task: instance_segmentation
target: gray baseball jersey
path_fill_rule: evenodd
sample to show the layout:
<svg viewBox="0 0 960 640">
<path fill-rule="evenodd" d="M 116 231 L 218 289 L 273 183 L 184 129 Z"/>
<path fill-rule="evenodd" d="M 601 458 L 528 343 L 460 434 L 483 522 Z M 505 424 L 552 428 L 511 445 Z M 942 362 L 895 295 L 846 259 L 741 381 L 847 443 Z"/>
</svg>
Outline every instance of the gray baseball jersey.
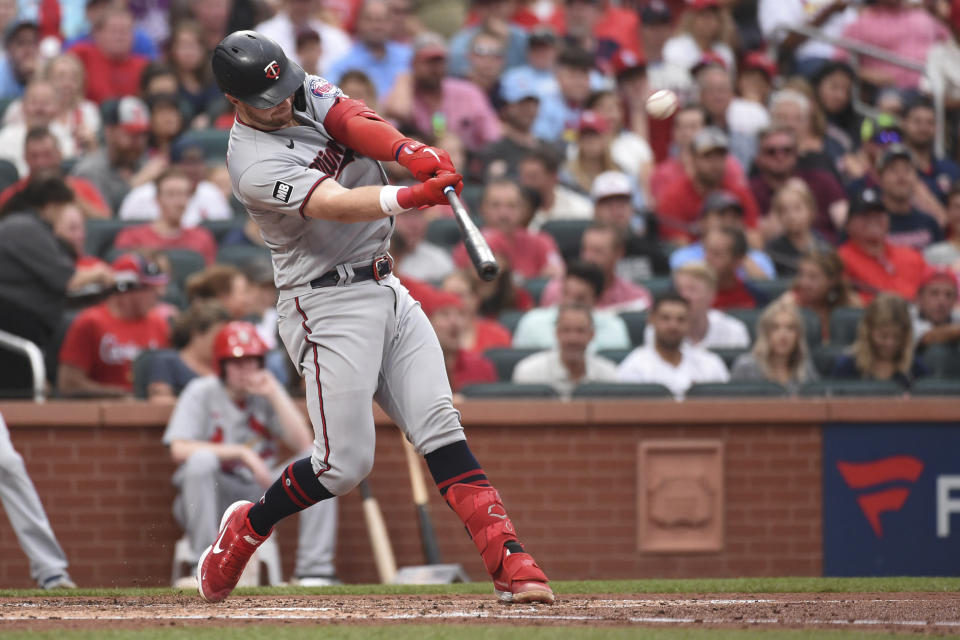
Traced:
<svg viewBox="0 0 960 640">
<path fill-rule="evenodd" d="M 333 140 L 327 133 L 323 123 L 328 112 L 343 92 L 319 76 L 307 76 L 304 83 L 307 110 L 293 112 L 300 125 L 275 131 L 263 131 L 244 123 L 238 118 L 230 133 L 227 161 L 234 194 L 259 226 L 264 240 L 272 252 L 276 286 L 283 291 L 301 287 L 339 265 L 367 262 L 387 251 L 393 224 L 392 218 L 370 222 L 347 224 L 308 218 L 303 215 L 303 207 L 312 192 L 323 180 L 333 179 L 347 188 L 388 183 L 378 161 L 363 156 Z"/>
</svg>

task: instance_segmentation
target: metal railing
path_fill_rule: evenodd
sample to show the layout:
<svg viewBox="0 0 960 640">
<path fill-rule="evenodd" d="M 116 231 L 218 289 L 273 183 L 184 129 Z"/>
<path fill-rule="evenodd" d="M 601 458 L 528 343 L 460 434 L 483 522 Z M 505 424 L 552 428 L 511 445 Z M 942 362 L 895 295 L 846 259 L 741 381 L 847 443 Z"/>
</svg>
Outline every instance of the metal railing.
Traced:
<svg viewBox="0 0 960 640">
<path fill-rule="evenodd" d="M 859 41 L 827 35 L 822 30 L 806 25 L 792 25 L 778 28 L 776 42 L 782 42 L 786 35 L 792 33 L 804 36 L 809 39 L 823 42 L 844 50 L 849 54 L 851 66 L 859 77 L 860 62 L 862 57 L 874 58 L 893 65 L 919 73 L 927 77 L 925 64 L 899 56 L 888 51 Z M 936 120 L 935 153 L 941 156 L 945 154 L 945 102 L 943 92 L 939 90 L 939 83 L 929 83 L 935 88 L 932 94 Z M 875 117 L 878 112 L 873 106 L 860 100 L 860 87 L 855 81 L 852 86 L 852 100 L 854 109 L 863 116 Z"/>
<path fill-rule="evenodd" d="M 20 353 L 26 357 L 31 367 L 33 397 L 35 402 L 42 404 L 45 400 L 46 371 L 43 353 L 37 345 L 30 341 L 7 332 L 0 330 L 0 348 Z"/>
</svg>

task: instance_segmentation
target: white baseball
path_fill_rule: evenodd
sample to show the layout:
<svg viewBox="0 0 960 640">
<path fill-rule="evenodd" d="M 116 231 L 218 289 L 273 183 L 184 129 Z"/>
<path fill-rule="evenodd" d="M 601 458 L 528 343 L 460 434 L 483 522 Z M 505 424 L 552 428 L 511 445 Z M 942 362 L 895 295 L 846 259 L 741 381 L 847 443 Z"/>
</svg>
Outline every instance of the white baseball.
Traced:
<svg viewBox="0 0 960 640">
<path fill-rule="evenodd" d="M 651 118 L 658 119 L 666 119 L 673 115 L 679 106 L 679 100 L 676 94 L 672 90 L 663 89 L 655 92 L 648 97 L 645 105 L 647 113 Z"/>
</svg>

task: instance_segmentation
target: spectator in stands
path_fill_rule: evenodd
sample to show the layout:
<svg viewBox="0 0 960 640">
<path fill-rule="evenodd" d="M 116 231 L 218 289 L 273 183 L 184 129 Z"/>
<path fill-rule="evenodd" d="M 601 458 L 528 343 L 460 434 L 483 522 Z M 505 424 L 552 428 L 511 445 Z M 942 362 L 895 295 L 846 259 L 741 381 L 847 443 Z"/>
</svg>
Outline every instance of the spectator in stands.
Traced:
<svg viewBox="0 0 960 640">
<path fill-rule="evenodd" d="M 412 51 L 409 45 L 391 40 L 392 23 L 395 18 L 387 1 L 380 0 L 362 2 L 358 15 L 356 29 L 356 38 L 350 49 L 329 65 L 324 75 L 331 83 L 338 84 L 345 73 L 352 70 L 362 70 L 373 82 L 378 96 L 386 96 L 390 94 L 399 75 L 410 72 Z"/>
<path fill-rule="evenodd" d="M 113 211 L 118 211 L 124 198 L 132 188 L 154 180 L 166 168 L 167 160 L 165 156 L 157 156 L 148 160 L 145 156 L 150 121 L 148 107 L 136 97 L 125 97 L 118 101 L 109 103 L 104 108 L 104 127 L 105 146 L 82 157 L 72 169 L 72 174 L 86 179 L 95 185 L 105 198 Z"/>
<path fill-rule="evenodd" d="M 71 50 L 79 43 L 90 43 L 94 37 L 93 32 L 96 26 L 102 22 L 104 16 L 117 7 L 117 3 L 112 0 L 86 0 L 81 23 L 72 29 L 65 25 L 64 34 L 68 39 L 63 43 L 62 50 Z M 155 42 L 149 33 L 135 24 L 133 30 L 133 40 L 132 49 L 134 53 L 152 60 L 158 57 L 157 43 L 159 39 Z M 165 18 L 169 9 L 165 4 L 162 9 Z M 141 3 L 123 3 L 123 7 L 129 4 L 139 5 Z M 163 30 L 168 32 L 168 25 L 163 25 Z M 68 19 L 67 14 L 63 18 Z M 218 42 L 219 38 L 213 42 Z"/>
<path fill-rule="evenodd" d="M 594 215 L 590 200 L 581 194 L 561 184 L 559 178 L 560 160 L 557 152 L 547 147 L 542 147 L 523 156 L 518 166 L 518 177 L 521 185 L 536 192 L 540 198 L 540 206 L 529 225 L 531 230 L 539 230 L 547 221 L 565 219 L 589 219 Z"/>
<path fill-rule="evenodd" d="M 946 196 L 951 187 L 960 177 L 960 166 L 949 158 L 936 155 L 934 148 L 936 133 L 936 121 L 933 103 L 929 98 L 917 98 L 906 105 L 902 121 L 904 143 L 911 153 L 918 175 L 929 190 L 942 203 L 946 204 Z"/>
<path fill-rule="evenodd" d="M 920 183 L 912 154 L 906 146 L 901 144 L 893 144 L 886 149 L 880 159 L 877 167 L 883 205 L 889 216 L 888 241 L 893 245 L 909 247 L 921 251 L 931 244 L 944 240 L 944 236 L 939 224 L 929 213 L 916 209 L 913 204 Z"/>
<path fill-rule="evenodd" d="M 829 330 L 831 313 L 836 309 L 843 307 L 862 307 L 862 301 L 846 280 L 844 273 L 844 266 L 839 256 L 832 249 L 805 254 L 798 263 L 796 276 L 791 289 L 783 294 L 778 300 L 795 304 L 814 313 L 820 320 L 823 341 L 828 341 L 830 337 Z"/>
<path fill-rule="evenodd" d="M 565 4 L 565 32 L 564 43 L 568 46 L 573 46 L 588 52 L 593 56 L 595 65 L 599 68 L 609 67 L 611 58 L 623 45 L 611 38 L 609 34 L 598 28 L 603 17 L 606 2 L 602 2 L 598 0 L 568 0 Z M 627 15 L 620 19 L 622 23 L 631 20 L 636 24 L 636 15 L 622 9 L 618 10 Z M 627 33 L 631 31 L 630 27 L 624 24 L 624 29 Z M 634 27 L 634 42 L 636 29 Z"/>
<path fill-rule="evenodd" d="M 215 371 L 213 356 L 213 342 L 216 335 L 231 318 L 218 303 L 204 301 L 193 304 L 174 319 L 171 331 L 171 345 L 175 351 L 163 352 L 154 355 L 147 373 L 147 387 L 148 399 L 152 402 L 169 402 L 176 399 L 189 382 L 198 377 L 213 375 Z"/>
<path fill-rule="evenodd" d="M 946 271 L 939 270 L 933 272 L 919 287 L 915 305 L 911 306 L 911 315 L 914 341 L 920 348 L 935 344 L 960 342 L 960 311 L 957 307 L 958 295 L 958 283 L 955 275 Z"/>
<path fill-rule="evenodd" d="M 178 77 L 172 66 L 164 62 L 155 61 L 148 64 L 141 73 L 139 97 L 146 101 L 157 95 L 166 95 L 177 94 L 180 86 Z M 231 116 L 231 126 L 233 119 Z"/>
<path fill-rule="evenodd" d="M 733 227 L 744 231 L 743 208 L 740 201 L 731 193 L 724 191 L 713 191 L 705 198 L 699 224 L 700 237 L 703 238 L 711 230 L 726 227 Z M 777 273 L 774 264 L 770 257 L 760 249 L 750 248 L 739 272 L 740 277 L 746 279 L 776 279 Z M 703 242 L 700 241 L 675 250 L 670 256 L 671 270 L 690 262 L 703 261 L 705 256 Z"/>
<path fill-rule="evenodd" d="M 738 357 L 731 370 L 730 381 L 769 381 L 782 385 L 794 394 L 801 384 L 817 380 L 819 376 L 808 353 L 803 319 L 797 306 L 783 301 L 777 301 L 766 307 L 757 322 L 757 339 L 751 351 Z"/>
<path fill-rule="evenodd" d="M 780 187 L 773 197 L 771 211 L 772 221 L 779 233 L 766 243 L 766 252 L 774 261 L 779 277 L 792 277 L 796 275 L 800 258 L 813 251 L 828 251 L 832 246 L 812 226 L 817 214 L 817 204 L 811 191 L 807 184 L 798 178 L 791 178 Z"/>
<path fill-rule="evenodd" d="M 590 307 L 574 305 L 560 305 L 557 311 L 556 326 L 556 348 L 531 355 L 518 362 L 512 374 L 512 382 L 520 384 L 550 384 L 561 397 L 568 397 L 576 385 L 593 382 L 615 382 L 617 378 L 616 363 L 588 352 L 588 346 L 594 336 L 592 313 Z"/>
<path fill-rule="evenodd" d="M 218 302 L 229 314 L 231 319 L 238 320 L 246 318 L 253 311 L 251 284 L 247 276 L 234 266 L 225 264 L 214 264 L 203 271 L 193 274 L 186 279 L 186 293 L 188 302 L 192 304 L 200 300 L 212 300 Z"/>
<path fill-rule="evenodd" d="M 826 137 L 826 121 L 814 103 L 800 90 L 793 88 L 786 88 L 774 93 L 771 97 L 769 110 L 773 127 L 786 129 L 792 132 L 798 148 L 796 167 L 800 170 L 817 169 L 838 174 L 838 164 L 844 153 L 843 148 L 835 141 Z"/>
<path fill-rule="evenodd" d="M 792 178 L 801 179 L 815 199 L 813 226 L 825 239 L 834 240 L 838 229 L 842 229 L 848 212 L 848 202 L 842 186 L 834 173 L 817 168 L 799 169 L 797 163 L 799 150 L 793 130 L 781 127 L 762 130 L 758 136 L 758 151 L 755 163 L 755 174 L 750 180 L 750 188 L 764 217 L 760 225 L 768 241 L 781 231 L 777 216 L 770 216 L 774 195 Z"/>
<path fill-rule="evenodd" d="M 501 80 L 501 87 L 518 84 L 531 86 L 540 101 L 560 91 L 555 72 L 559 53 L 559 41 L 556 29 L 548 24 L 538 24 L 531 29 L 528 34 L 528 43 L 526 63 L 509 68 L 503 73 Z M 535 130 L 535 134 L 540 137 L 543 132 Z"/>
<path fill-rule="evenodd" d="M 689 329 L 689 303 L 677 293 L 667 293 L 657 297 L 653 304 L 648 321 L 654 329 L 653 341 L 636 348 L 618 366 L 617 377 L 620 382 L 647 384 L 651 383 L 665 385 L 678 399 L 682 399 L 689 388 L 695 383 L 728 382 L 729 372 L 721 359 L 716 355 L 703 349 L 685 343 L 685 339 Z"/>
<path fill-rule="evenodd" d="M 148 103 L 150 114 L 150 122 L 148 142 L 148 154 L 159 161 L 168 161 L 171 148 L 174 142 L 186 129 L 187 123 L 184 113 L 181 109 L 182 100 L 177 96 L 172 94 L 169 95 L 156 95 L 151 97 Z"/>
<path fill-rule="evenodd" d="M 854 71 L 847 63 L 840 61 L 830 61 L 823 65 L 814 77 L 813 82 L 819 107 L 825 115 L 827 123 L 826 135 L 840 144 L 844 151 L 848 153 L 858 148 L 861 141 L 861 130 L 864 118 L 854 110 L 852 85 L 856 80 Z"/>
<path fill-rule="evenodd" d="M 625 255 L 618 261 L 616 269 L 617 276 L 631 282 L 641 282 L 657 276 L 667 275 L 670 270 L 669 263 L 644 216 L 635 212 L 632 199 L 633 186 L 627 175 L 617 171 L 602 173 L 595 178 L 591 190 L 591 198 L 594 204 L 594 220 L 599 224 L 615 228 L 625 240 Z"/>
<path fill-rule="evenodd" d="M 508 69 L 525 63 L 527 55 L 527 36 L 523 29 L 510 21 L 516 4 L 507 0 L 471 0 L 471 12 L 476 21 L 457 32 L 450 40 L 450 57 L 448 65 L 449 74 L 460 77 L 466 77 L 469 70 L 469 55 L 470 45 L 475 35 L 481 31 L 488 31 L 502 37 L 505 42 L 505 65 Z"/>
<path fill-rule="evenodd" d="M 857 17 L 857 9 L 844 0 L 760 0 L 758 7 L 758 22 L 766 41 L 778 44 L 778 50 L 785 53 L 787 58 L 792 59 L 795 71 L 810 77 L 837 55 L 837 49 L 832 45 L 817 39 L 809 39 L 805 36 L 786 30 L 794 26 L 806 26 L 820 29 L 824 34 L 835 38 L 840 36 L 847 25 L 855 21 Z"/>
<path fill-rule="evenodd" d="M 467 79 L 483 91 L 489 103 L 496 109 L 500 106 L 500 90 L 501 76 L 504 69 L 504 45 L 503 40 L 499 35 L 485 31 L 481 31 L 474 36 L 471 42 L 469 56 L 470 66 Z"/>
<path fill-rule="evenodd" d="M 454 264 L 449 252 L 425 239 L 429 221 L 421 215 L 396 217 L 390 250 L 394 258 L 396 271 L 403 275 L 425 281 L 442 279 L 454 270 Z"/>
<path fill-rule="evenodd" d="M 264 366 L 265 346 L 259 342 L 251 324 L 238 322 L 226 325 L 215 337 L 215 375 L 207 375 L 190 382 L 178 399 L 163 436 L 173 462 L 178 465 L 172 481 L 179 491 L 173 507 L 174 516 L 185 531 L 192 554 L 196 558 L 217 539 L 219 524 L 217 513 L 237 499 L 256 500 L 293 461 L 278 466 L 277 452 L 281 443 L 300 457 L 312 451 L 313 433 L 304 414 L 292 400 L 281 384 Z M 307 577 L 326 580 L 312 584 L 334 584 L 335 572 L 332 560 L 335 548 L 337 500 L 327 500 L 304 513 L 299 520 L 299 544 L 295 573 L 305 586 Z"/>
<path fill-rule="evenodd" d="M 900 0 L 877 0 L 872 5 L 861 9 L 856 20 L 844 28 L 842 37 L 882 49 L 902 58 L 925 64 L 928 50 L 935 44 L 950 37 L 947 28 L 928 12 L 927 8 Z M 860 62 L 859 75 L 862 80 L 881 87 L 891 85 L 901 89 L 917 89 L 921 73 L 864 55 Z"/>
<path fill-rule="evenodd" d="M 665 43 L 663 49 L 663 59 L 666 64 L 673 65 L 690 71 L 703 57 L 705 53 L 710 53 L 721 59 L 728 70 L 734 73 L 736 62 L 734 52 L 725 40 L 725 32 L 729 32 L 731 20 L 728 11 L 719 0 L 691 0 L 687 5 L 687 9 L 681 17 L 677 34 Z"/>
<path fill-rule="evenodd" d="M 77 201 L 64 201 L 65 206 L 51 206 L 56 201 L 52 199 L 45 215 L 46 219 L 52 226 L 53 232 L 68 251 L 73 259 L 76 271 L 68 286 L 68 292 L 75 306 L 85 295 L 100 296 L 113 288 L 114 283 L 113 272 L 108 264 L 95 256 L 87 255 L 85 251 L 86 230 L 84 215 Z M 53 181 L 39 181 L 31 190 L 42 188 L 48 189 L 60 180 L 54 177 Z M 45 198 L 52 198 L 52 193 L 48 190 Z M 67 193 L 63 191 L 63 197 L 67 197 Z M 60 189 L 59 184 L 54 189 Z"/>
<path fill-rule="evenodd" d="M 604 277 L 602 270 L 596 265 L 580 260 L 570 263 L 562 282 L 562 288 L 556 304 L 542 307 L 528 311 L 520 320 L 514 333 L 512 347 L 517 348 L 531 348 L 550 349 L 556 346 L 556 335 L 553 329 L 556 325 L 559 306 L 572 305 L 584 306 L 592 310 L 594 334 L 589 346 L 590 350 L 613 349 L 622 349 L 631 347 L 629 334 L 625 323 L 622 318 L 610 312 L 597 310 L 596 303 L 603 289 Z"/>
<path fill-rule="evenodd" d="M 551 277 L 563 271 L 563 261 L 552 237 L 543 232 L 531 232 L 525 226 L 523 197 L 519 185 L 508 179 L 499 179 L 487 183 L 481 203 L 481 214 L 484 222 L 483 235 L 491 244 L 495 243 L 506 256 L 513 270 L 522 278 Z M 467 266 L 468 258 L 465 247 L 461 243 L 454 252 L 454 262 L 461 267 Z"/>
<path fill-rule="evenodd" d="M 951 2 L 947 8 L 947 14 L 940 17 L 945 18 L 950 31 L 950 37 L 940 41 L 930 47 L 925 62 L 924 79 L 927 87 L 922 87 L 932 95 L 943 95 L 948 109 L 955 109 L 960 102 L 960 38 L 960 5 Z M 947 3 L 941 3 L 940 7 Z"/>
<path fill-rule="evenodd" d="M 725 132 L 729 136 L 730 151 L 743 167 L 750 167 L 756 152 L 756 134 L 769 125 L 770 118 L 764 106 L 736 96 L 730 72 L 718 63 L 709 62 L 699 65 L 695 74 L 699 99 L 707 115 L 709 124 Z"/>
<path fill-rule="evenodd" d="M 754 308 L 763 306 L 767 301 L 764 295 L 742 278 L 740 274 L 748 249 L 746 237 L 743 231 L 736 227 L 725 226 L 709 230 L 703 237 L 704 260 L 717 274 L 717 293 L 713 306 L 717 309 L 744 308 Z"/>
<path fill-rule="evenodd" d="M 542 145 L 531 130 L 539 109 L 539 97 L 530 81 L 521 79 L 515 84 L 500 83 L 500 105 L 499 113 L 502 130 L 502 137 L 488 145 L 477 154 L 477 168 L 471 172 L 482 180 L 494 177 L 516 176 L 521 159 L 527 155 L 538 151 Z"/>
<path fill-rule="evenodd" d="M 596 176 L 603 172 L 619 170 L 613 161 L 611 149 L 612 135 L 610 124 L 593 110 L 585 110 L 580 115 L 577 126 L 576 144 L 561 171 L 560 179 L 569 187 L 583 194 L 587 194 Z"/>
<path fill-rule="evenodd" d="M 319 34 L 310 28 L 306 28 L 298 32 L 296 39 L 296 55 L 299 60 L 301 66 L 308 75 L 321 75 L 320 64 L 322 53 L 322 43 Z"/>
<path fill-rule="evenodd" d="M 66 396 L 127 397 L 132 391 L 132 363 L 142 350 L 165 348 L 169 342 L 169 328 L 166 321 L 155 309 L 158 297 L 155 285 L 166 284 L 167 278 L 156 263 L 149 262 L 137 253 L 122 254 L 112 264 L 117 289 L 102 303 L 81 312 L 69 327 L 61 349 L 57 384 L 60 394 Z"/>
<path fill-rule="evenodd" d="M 119 249 L 138 249 L 142 248 L 165 249 L 182 249 L 194 251 L 202 255 L 207 265 L 213 264 L 217 250 L 216 242 L 210 231 L 201 227 L 182 227 L 182 219 L 192 192 L 192 180 L 180 169 L 172 168 L 162 172 L 155 181 L 157 207 L 160 215 L 153 221 L 145 224 L 125 228 L 118 233 L 113 245 Z"/>
<path fill-rule="evenodd" d="M 55 87 L 49 82 L 41 80 L 31 81 L 23 94 L 23 122 L 11 124 L 0 127 L 0 158 L 12 162 L 17 168 L 19 175 L 26 176 L 30 170 L 25 158 L 25 143 L 28 130 L 39 128 L 46 128 L 56 137 L 59 150 L 64 158 L 74 158 L 77 153 L 77 148 L 69 130 L 55 122 L 57 111 L 57 96 Z"/>
<path fill-rule="evenodd" d="M 326 72 L 336 60 L 343 58 L 351 48 L 350 38 L 342 29 L 316 18 L 320 3 L 316 0 L 281 0 L 279 9 L 273 17 L 256 25 L 253 29 L 275 40 L 293 61 L 300 62 L 296 55 L 296 36 L 299 29 L 309 28 L 318 33 L 322 43 L 321 71 Z M 222 33 L 213 40 L 214 44 L 223 38 L 226 33 Z M 208 48 L 213 48 L 208 42 Z"/>
<path fill-rule="evenodd" d="M 744 101 L 751 102 L 762 106 L 764 115 L 769 124 L 769 116 L 765 107 L 768 103 L 774 87 L 774 81 L 778 78 L 779 74 L 776 63 L 764 51 L 751 51 L 744 56 L 736 84 L 736 91 Z"/>
<path fill-rule="evenodd" d="M 453 132 L 462 140 L 469 151 L 474 152 L 500 138 L 500 125 L 496 115 L 483 92 L 469 81 L 445 76 L 445 67 L 447 59 L 447 47 L 443 38 L 435 33 L 423 33 L 416 37 L 413 46 L 412 73 L 397 79 L 395 90 L 385 99 L 384 110 L 386 115 L 399 121 L 402 125 L 411 127 L 422 135 L 440 137 L 445 131 Z"/>
<path fill-rule="evenodd" d="M 743 208 L 745 226 L 751 230 L 756 229 L 759 217 L 759 213 L 753 196 L 745 186 L 729 181 L 726 168 L 729 144 L 726 134 L 715 128 L 707 127 L 696 133 L 691 143 L 691 171 L 676 178 L 664 187 L 658 200 L 657 208 L 660 236 L 664 239 L 686 244 L 694 240 L 696 236 L 695 224 L 703 207 L 703 200 L 709 192 L 720 189 L 731 192 L 740 202 Z"/>
<path fill-rule="evenodd" d="M 653 152 L 645 138 L 637 133 L 626 128 L 624 112 L 620 99 L 614 91 L 605 90 L 595 92 L 586 100 L 585 107 L 598 115 L 610 125 L 612 134 L 610 149 L 611 158 L 619 170 L 634 180 L 641 190 L 639 202 L 645 203 L 649 200 L 645 195 L 648 190 L 648 181 L 653 169 Z"/>
<path fill-rule="evenodd" d="M 344 73 L 340 80 L 338 85 L 344 93 L 352 98 L 362 101 L 368 106 L 373 109 L 378 109 L 378 93 L 374 84 L 370 77 L 362 71 L 358 70 L 354 70 Z"/>
<path fill-rule="evenodd" d="M 712 308 L 717 289 L 717 279 L 713 271 L 702 262 L 692 262 L 679 267 L 673 274 L 674 289 L 689 303 L 689 323 L 686 339 L 690 344 L 703 349 L 743 349 L 750 346 L 750 332 L 743 322 L 717 309 Z M 651 343 L 653 339 L 653 325 L 647 325 L 644 334 L 644 343 Z"/>
<path fill-rule="evenodd" d="M 479 315 L 481 302 L 479 287 L 480 280 L 466 270 L 452 271 L 443 281 L 440 290 L 456 295 L 461 299 L 463 311 L 462 348 L 468 351 L 481 354 L 487 349 L 510 346 L 512 338 L 510 332 L 496 320 Z"/>
<path fill-rule="evenodd" d="M 0 63 L 0 99 L 9 99 L 21 97 L 26 86 L 33 76 L 40 61 L 39 48 L 39 31 L 36 22 L 26 19 L 16 18 L 6 26 L 3 40 L 5 56 Z"/>
<path fill-rule="evenodd" d="M 592 90 L 590 75 L 593 65 L 593 57 L 587 52 L 575 47 L 567 47 L 559 54 L 555 73 L 559 91 L 541 95 L 541 102 L 537 120 L 534 125 L 534 133 L 540 138 L 549 142 L 558 143 L 568 141 L 576 130 L 580 113 Z"/>
<path fill-rule="evenodd" d="M 625 253 L 625 238 L 615 226 L 595 224 L 584 231 L 581 240 L 580 260 L 599 266 L 604 276 L 602 290 L 595 304 L 598 309 L 611 311 L 640 310 L 647 308 L 652 300 L 649 292 L 645 287 L 632 283 L 617 275 L 617 266 Z M 564 277 L 555 277 L 544 289 L 541 301 L 542 306 L 556 304 L 561 298 L 564 285 Z"/>
<path fill-rule="evenodd" d="M 447 375 L 453 392 L 457 393 L 465 386 L 473 384 L 497 382 L 497 375 L 494 365 L 486 358 L 478 353 L 468 351 L 462 348 L 462 334 L 464 323 L 463 302 L 455 294 L 443 292 L 434 292 L 421 301 L 424 311 L 431 321 L 443 352 Z"/>
<path fill-rule="evenodd" d="M 831 377 L 841 379 L 859 379 L 890 380 L 909 390 L 916 378 L 927 375 L 929 371 L 922 360 L 915 356 L 909 305 L 905 300 L 894 294 L 880 293 L 867 307 L 857 329 L 857 336 L 848 355 L 840 356 L 834 364 Z"/>
<path fill-rule="evenodd" d="M 126 8 L 113 7 L 101 15 L 93 26 L 91 42 L 79 42 L 70 49 L 71 53 L 81 60 L 86 70 L 86 98 L 98 104 L 111 99 L 137 95 L 141 73 L 150 60 L 146 57 L 133 52 L 134 34 L 133 17 Z"/>
<path fill-rule="evenodd" d="M 59 149 L 57 139 L 47 128 L 37 127 L 28 131 L 24 140 L 24 158 L 29 172 L 0 193 L 0 207 L 4 206 L 9 200 L 24 189 L 30 182 L 55 177 L 63 179 L 74 192 L 77 204 L 86 218 L 105 218 L 111 215 L 110 209 L 103 197 L 94 185 L 85 179 L 75 176 L 67 176 L 63 175 L 62 158 Z"/>
<path fill-rule="evenodd" d="M 167 59 L 176 75 L 178 82 L 178 97 L 190 106 L 185 118 L 195 126 L 208 126 L 209 116 L 214 107 L 222 109 L 224 105 L 223 95 L 213 80 L 204 38 L 203 27 L 193 20 L 184 20 L 174 24 L 167 46 Z"/>
<path fill-rule="evenodd" d="M 181 221 L 183 227 L 194 227 L 207 220 L 227 220 L 233 217 L 233 209 L 218 187 L 206 177 L 207 171 L 204 150 L 199 141 L 188 133 L 177 139 L 170 148 L 170 159 L 172 167 L 180 171 L 190 179 L 191 187 L 189 199 Z M 134 188 L 124 198 L 117 215 L 121 220 L 156 220 L 160 214 L 157 198 L 156 181 L 150 181 Z"/>
<path fill-rule="evenodd" d="M 960 182 L 953 184 L 947 195 L 946 205 L 946 240 L 928 246 L 924 251 L 924 256 L 927 262 L 932 265 L 950 268 L 956 273 L 960 273 Z"/>
</svg>

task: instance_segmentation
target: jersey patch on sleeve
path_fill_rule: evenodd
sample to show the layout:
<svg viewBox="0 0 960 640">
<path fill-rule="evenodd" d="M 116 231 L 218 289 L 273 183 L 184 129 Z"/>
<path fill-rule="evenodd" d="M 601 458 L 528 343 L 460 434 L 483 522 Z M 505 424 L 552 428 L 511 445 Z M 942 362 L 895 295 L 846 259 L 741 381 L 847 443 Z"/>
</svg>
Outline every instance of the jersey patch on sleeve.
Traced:
<svg viewBox="0 0 960 640">
<path fill-rule="evenodd" d="M 335 87 L 330 83 L 320 78 L 316 78 L 311 81 L 310 90 L 313 95 L 317 97 L 323 97 L 335 91 Z"/>
<path fill-rule="evenodd" d="M 290 184 L 280 181 L 276 181 L 273 191 L 273 198 L 285 203 L 289 203 L 293 188 Z"/>
</svg>

